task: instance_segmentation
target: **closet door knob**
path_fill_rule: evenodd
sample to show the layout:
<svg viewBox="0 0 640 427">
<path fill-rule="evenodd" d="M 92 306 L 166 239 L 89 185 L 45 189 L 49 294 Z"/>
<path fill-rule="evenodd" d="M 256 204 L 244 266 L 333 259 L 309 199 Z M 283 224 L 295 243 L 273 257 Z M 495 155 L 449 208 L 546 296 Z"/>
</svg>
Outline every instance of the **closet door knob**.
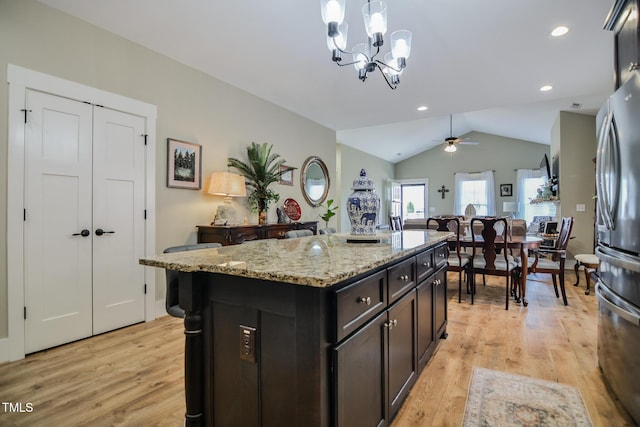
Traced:
<svg viewBox="0 0 640 427">
<path fill-rule="evenodd" d="M 71 235 L 73 236 L 77 236 L 88 237 L 90 235 L 90 231 L 86 229 L 84 229 L 79 233 L 75 233 Z"/>
<path fill-rule="evenodd" d="M 100 228 L 96 230 L 95 233 L 98 236 L 102 236 L 104 234 L 113 234 L 116 232 L 114 231 L 104 231 L 104 230 Z"/>
</svg>

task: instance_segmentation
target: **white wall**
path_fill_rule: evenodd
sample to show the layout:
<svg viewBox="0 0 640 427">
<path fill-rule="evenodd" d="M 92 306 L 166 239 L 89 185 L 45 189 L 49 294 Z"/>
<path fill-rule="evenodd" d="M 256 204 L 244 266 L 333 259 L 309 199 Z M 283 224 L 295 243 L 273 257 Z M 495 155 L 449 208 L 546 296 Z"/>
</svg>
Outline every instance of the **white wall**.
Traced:
<svg viewBox="0 0 640 427">
<path fill-rule="evenodd" d="M 158 252 L 169 246 L 196 242 L 196 225 L 209 224 L 221 198 L 206 194 L 209 174 L 213 171 L 227 170 L 226 159 L 230 156 L 244 158 L 247 146 L 253 141 L 273 143 L 274 150 L 285 158 L 288 164 L 299 168 L 307 157 L 313 155 L 321 157 L 328 166 L 332 182 L 336 182 L 336 147 L 334 131 L 126 40 L 32 0 L 10 1 L 0 0 L 0 80 L 6 82 L 6 68 L 9 63 L 156 105 L 158 109 L 156 136 L 157 169 L 156 204 L 157 225 L 156 238 Z M 202 191 L 166 188 L 167 147 L 165 140 L 169 137 L 202 145 Z M 6 210 L 4 206 L 0 211 L 0 337 L 7 337 Z M 319 220 L 320 209 L 307 206 L 299 186 L 299 169 L 294 174 L 294 186 L 274 185 L 274 190 L 280 193 L 281 201 L 289 197 L 296 199 L 302 207 L 302 220 Z M 5 207 L 7 198 L 7 135 L 4 131 L 0 136 L 0 199 Z M 0 121 L 0 129 L 7 129 L 7 84 L 0 87 Z M 158 269 L 156 299 L 164 299 L 164 273 Z M 256 223 L 257 217 L 236 201 L 241 210 L 238 217 L 248 216 L 249 222 Z M 268 219 L 276 221 L 275 210 L 273 206 Z M 332 186 L 329 197 L 335 197 L 336 186 Z"/>
</svg>

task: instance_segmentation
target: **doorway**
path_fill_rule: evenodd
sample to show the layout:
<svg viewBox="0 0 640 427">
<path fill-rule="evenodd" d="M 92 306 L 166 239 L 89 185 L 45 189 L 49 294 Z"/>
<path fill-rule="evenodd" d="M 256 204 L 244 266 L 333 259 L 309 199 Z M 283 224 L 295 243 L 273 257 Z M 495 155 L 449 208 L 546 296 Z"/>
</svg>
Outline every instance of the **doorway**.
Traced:
<svg viewBox="0 0 640 427">
<path fill-rule="evenodd" d="M 392 216 L 402 216 L 402 223 L 412 219 L 426 219 L 428 210 L 428 179 L 408 179 L 396 181 L 392 183 L 392 195 L 391 206 Z"/>
</svg>

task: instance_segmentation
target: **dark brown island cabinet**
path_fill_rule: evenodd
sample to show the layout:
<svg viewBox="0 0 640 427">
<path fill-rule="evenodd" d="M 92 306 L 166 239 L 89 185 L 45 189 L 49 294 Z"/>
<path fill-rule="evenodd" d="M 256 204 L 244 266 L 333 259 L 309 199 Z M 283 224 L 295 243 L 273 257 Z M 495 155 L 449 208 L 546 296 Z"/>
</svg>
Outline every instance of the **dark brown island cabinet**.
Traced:
<svg viewBox="0 0 640 427">
<path fill-rule="evenodd" d="M 348 427 L 389 425 L 442 338 L 447 336 L 446 233 L 415 230 L 389 233 L 389 239 L 380 243 L 350 243 L 339 235 L 322 235 L 282 240 L 267 240 L 183 254 L 164 254 L 140 260 L 142 264 L 180 270 L 180 304 L 185 310 L 185 371 L 186 425 L 221 426 L 327 426 Z"/>
</svg>

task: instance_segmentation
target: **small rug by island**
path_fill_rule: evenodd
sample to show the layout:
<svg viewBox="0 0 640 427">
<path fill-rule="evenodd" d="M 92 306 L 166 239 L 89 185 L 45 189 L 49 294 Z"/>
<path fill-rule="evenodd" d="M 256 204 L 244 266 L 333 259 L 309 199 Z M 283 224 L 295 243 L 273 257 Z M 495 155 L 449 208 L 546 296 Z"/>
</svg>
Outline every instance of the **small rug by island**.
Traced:
<svg viewBox="0 0 640 427">
<path fill-rule="evenodd" d="M 474 367 L 463 420 L 462 427 L 492 426 L 592 426 L 591 422 L 578 390 L 574 387 L 559 383 L 482 368 Z"/>
</svg>

